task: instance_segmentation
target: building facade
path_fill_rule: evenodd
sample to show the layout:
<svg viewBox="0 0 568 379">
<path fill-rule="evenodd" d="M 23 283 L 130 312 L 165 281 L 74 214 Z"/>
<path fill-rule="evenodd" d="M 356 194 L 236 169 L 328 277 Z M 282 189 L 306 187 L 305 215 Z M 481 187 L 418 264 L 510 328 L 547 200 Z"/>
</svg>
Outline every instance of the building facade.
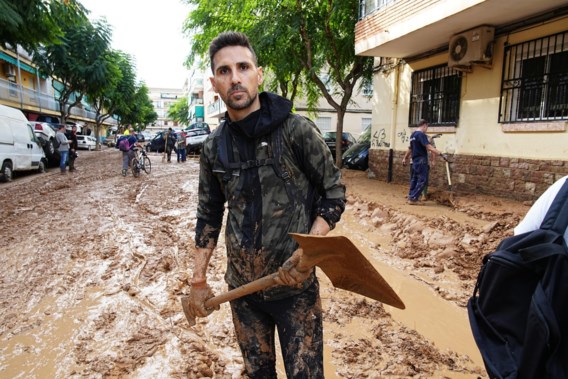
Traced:
<svg viewBox="0 0 568 379">
<path fill-rule="evenodd" d="M 359 91 L 355 91 L 344 117 L 343 126 L 343 131 L 351 133 L 356 139 L 360 135 L 367 125 L 371 124 L 372 112 L 371 104 L 372 94 L 372 88 L 367 88 Z M 299 114 L 309 118 L 315 123 L 322 132 L 329 131 L 335 131 L 337 123 L 337 113 L 322 97 L 316 106 L 315 111 L 311 112 L 308 111 L 307 103 L 302 99 L 296 99 L 294 103 L 294 111 Z M 212 128 L 216 127 L 225 115 L 226 107 L 219 95 L 213 89 L 208 75 L 203 82 L 204 86 L 203 96 L 204 100 L 206 121 Z"/>
<path fill-rule="evenodd" d="M 438 149 L 450 154 L 454 190 L 494 195 L 523 200 L 534 200 L 553 182 L 568 172 L 568 2 L 556 0 L 377 0 L 360 0 L 360 20 L 355 26 L 355 54 L 375 57 L 372 135 L 372 145 L 369 162 L 369 176 L 376 179 L 404 183 L 408 181 L 408 170 L 400 164 L 409 144 L 409 137 L 420 118 L 430 122 L 429 134 L 442 134 L 435 142 Z M 431 173 L 431 185 L 442 188 L 447 185 L 444 165 L 438 165 Z"/>
<path fill-rule="evenodd" d="M 44 121 L 54 123 L 60 123 L 60 104 L 56 101 L 54 85 L 57 87 L 58 82 L 51 78 L 47 78 L 39 74 L 37 69 L 33 63 L 30 54 L 19 47 L 11 50 L 0 48 L 0 103 L 21 110 L 30 121 Z M 71 114 L 68 121 L 89 127 L 93 125 L 96 114 L 85 101 L 71 109 Z M 116 119 L 109 118 L 103 122 L 103 129 L 116 125 Z"/>
<path fill-rule="evenodd" d="M 149 97 L 152 102 L 154 109 L 158 116 L 157 120 L 151 125 L 146 126 L 146 130 L 153 132 L 157 132 L 165 129 L 172 128 L 172 129 L 181 127 L 177 121 L 173 121 L 168 115 L 169 107 L 175 103 L 180 99 L 185 97 L 187 94 L 187 89 L 181 88 L 167 88 L 153 87 L 149 89 Z"/>
</svg>

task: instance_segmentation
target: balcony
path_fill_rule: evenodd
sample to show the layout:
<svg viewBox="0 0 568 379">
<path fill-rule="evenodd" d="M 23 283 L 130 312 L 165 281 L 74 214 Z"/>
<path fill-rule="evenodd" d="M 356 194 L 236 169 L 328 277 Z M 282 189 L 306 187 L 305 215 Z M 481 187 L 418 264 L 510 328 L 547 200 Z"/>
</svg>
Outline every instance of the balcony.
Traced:
<svg viewBox="0 0 568 379">
<path fill-rule="evenodd" d="M 561 1 L 553 0 L 434 0 L 427 1 L 409 0 L 360 0 L 361 19 L 355 26 L 355 54 L 365 56 L 404 58 L 420 55 L 429 51 L 446 47 L 452 35 L 478 26 L 482 24 L 498 27 L 520 22 L 532 17 L 554 11 L 560 11 Z"/>
<path fill-rule="evenodd" d="M 59 104 L 52 95 L 47 94 L 27 88 L 21 86 L 13 82 L 2 79 L 0 79 L 0 100 L 18 108 L 25 110 L 37 111 L 56 115 L 60 114 L 60 108 Z M 78 107 L 71 108 L 71 115 L 85 119 L 90 119 L 93 123 L 96 115 L 95 112 Z M 117 124 L 116 120 L 109 118 L 103 123 L 113 125 Z"/>
<path fill-rule="evenodd" d="M 226 109 L 226 107 L 223 101 L 220 98 L 208 104 L 207 109 L 207 114 L 206 112 L 207 117 L 214 118 L 220 118 L 224 117 Z"/>
</svg>

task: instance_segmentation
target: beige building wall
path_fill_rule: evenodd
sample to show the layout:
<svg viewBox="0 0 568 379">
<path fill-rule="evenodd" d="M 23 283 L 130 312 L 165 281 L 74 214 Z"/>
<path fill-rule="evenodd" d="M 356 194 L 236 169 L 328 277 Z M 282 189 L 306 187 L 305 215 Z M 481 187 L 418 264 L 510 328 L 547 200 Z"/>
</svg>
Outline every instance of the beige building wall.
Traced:
<svg viewBox="0 0 568 379">
<path fill-rule="evenodd" d="M 559 20 L 495 38 L 493 61 L 490 68 L 474 65 L 472 72 L 464 72 L 462 76 L 459 121 L 456 127 L 429 127 L 428 134 L 442 133 L 442 137 L 436 140 L 436 148 L 462 159 L 454 165 L 456 171 L 455 178 L 457 186 L 469 191 L 478 189 L 482 192 L 491 192 L 491 188 L 482 188 L 484 183 L 474 183 L 467 166 L 477 158 L 487 161 L 481 165 L 503 167 L 499 184 L 503 186 L 496 194 L 501 195 L 510 192 L 517 198 L 530 198 L 539 194 L 556 179 L 568 173 L 564 163 L 568 157 L 568 124 L 567 120 L 507 124 L 499 122 L 499 112 L 505 43 L 516 44 L 566 31 L 568 19 L 564 18 Z M 447 52 L 408 63 L 398 59 L 388 58 L 392 63 L 391 68 L 374 76 L 373 114 L 371 156 L 377 161 L 371 165 L 370 177 L 387 178 L 383 168 L 390 150 L 394 151 L 394 166 L 401 162 L 397 160 L 408 147 L 410 135 L 414 129 L 408 127 L 409 119 L 412 72 L 448 63 L 448 56 Z M 391 167 L 395 174 L 395 181 L 403 182 L 407 180 L 407 174 L 399 167 Z M 432 176 L 439 185 L 444 186 L 444 172 L 434 172 Z M 475 177 L 478 182 L 485 175 L 495 175 L 493 170 Z M 522 166 L 524 174 L 515 174 L 514 169 Z M 539 173 L 543 162 L 551 168 Z M 508 187 L 508 181 L 512 182 L 515 175 L 517 183 Z"/>
<path fill-rule="evenodd" d="M 463 74 L 461 90 L 460 119 L 457 127 L 429 127 L 429 133 L 443 132 L 443 136 L 436 143 L 437 147 L 452 154 L 490 155 L 500 157 L 520 157 L 534 159 L 566 159 L 568 155 L 568 144 L 567 121 L 561 121 L 520 124 L 502 124 L 498 122 L 501 83 L 505 41 L 514 44 L 560 32 L 566 30 L 566 20 L 562 20 L 544 26 L 512 34 L 507 37 L 499 37 L 495 39 L 493 64 L 490 69 L 475 65 L 472 72 Z M 448 55 L 446 53 L 408 64 L 401 64 L 387 73 L 376 74 L 374 82 L 373 111 L 373 133 L 372 148 L 404 150 L 408 147 L 408 138 L 412 130 L 408 125 L 409 117 L 411 76 L 414 71 L 447 63 Z M 397 102 L 392 101 L 398 90 Z M 397 87 L 397 69 L 400 76 Z"/>
</svg>

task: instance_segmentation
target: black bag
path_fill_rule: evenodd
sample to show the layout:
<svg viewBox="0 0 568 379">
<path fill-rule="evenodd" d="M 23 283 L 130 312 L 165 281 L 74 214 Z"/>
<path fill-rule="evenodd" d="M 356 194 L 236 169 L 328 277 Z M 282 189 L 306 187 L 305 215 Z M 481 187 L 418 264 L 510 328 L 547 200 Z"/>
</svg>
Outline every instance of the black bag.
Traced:
<svg viewBox="0 0 568 379">
<path fill-rule="evenodd" d="M 568 378 L 568 250 L 563 235 L 568 225 L 568 179 L 563 185 L 549 209 L 541 225 L 540 229 L 504 239 L 494 252 L 484 257 L 473 295 L 467 305 L 470 324 L 476 343 L 480 351 L 490 378 Z"/>
</svg>

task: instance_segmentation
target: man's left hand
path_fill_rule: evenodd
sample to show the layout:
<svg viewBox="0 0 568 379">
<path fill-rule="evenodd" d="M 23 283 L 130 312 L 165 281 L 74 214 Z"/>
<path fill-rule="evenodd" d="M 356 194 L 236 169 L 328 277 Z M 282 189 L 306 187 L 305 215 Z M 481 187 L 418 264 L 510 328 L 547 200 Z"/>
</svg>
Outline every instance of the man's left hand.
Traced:
<svg viewBox="0 0 568 379">
<path fill-rule="evenodd" d="M 294 286 L 303 282 L 309 277 L 312 272 L 313 267 L 306 268 L 298 266 L 303 254 L 303 250 L 299 247 L 292 255 L 289 259 L 285 261 L 283 265 L 279 268 L 278 272 L 278 276 L 275 278 L 275 282 L 280 285 Z"/>
</svg>

